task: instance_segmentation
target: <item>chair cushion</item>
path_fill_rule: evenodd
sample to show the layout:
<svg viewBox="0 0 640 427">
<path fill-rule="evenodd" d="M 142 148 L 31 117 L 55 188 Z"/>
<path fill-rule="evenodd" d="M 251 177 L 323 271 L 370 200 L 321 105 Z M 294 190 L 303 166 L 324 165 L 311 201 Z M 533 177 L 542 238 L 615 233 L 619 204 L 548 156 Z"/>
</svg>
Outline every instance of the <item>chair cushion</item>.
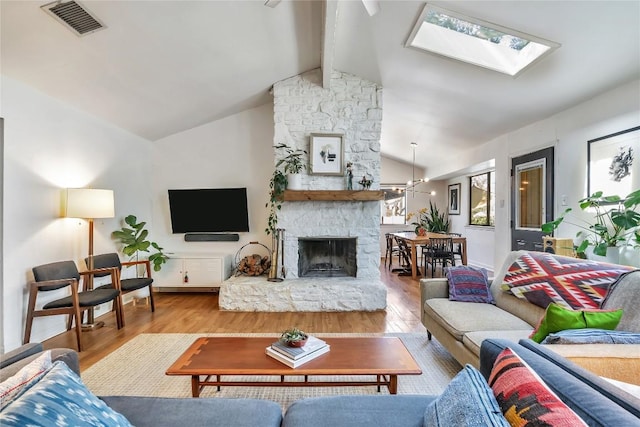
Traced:
<svg viewBox="0 0 640 427">
<path fill-rule="evenodd" d="M 135 290 L 147 287 L 153 283 L 153 278 L 129 278 L 127 279 L 121 279 L 121 289 L 126 292 Z"/>
<path fill-rule="evenodd" d="M 487 426 L 508 427 L 509 423 L 503 415 L 497 401 L 483 376 L 474 368 L 470 365 L 466 365 L 451 381 L 440 396 L 428 405 L 424 417 L 424 427 L 449 427 L 453 426 L 460 427 L 482 427 Z"/>
<path fill-rule="evenodd" d="M 2 412 L 2 426 L 48 426 L 61 425 L 78 426 L 82 425 L 127 427 L 131 425 L 125 417 L 110 408 L 86 388 L 78 376 L 70 370 L 64 362 L 58 361 L 53 364 L 50 370 L 20 396 L 9 404 Z"/>
<path fill-rule="evenodd" d="M 99 288 L 91 291 L 81 292 L 79 294 L 79 303 L 81 307 L 90 307 L 102 304 L 113 300 L 121 293 L 117 290 L 112 288 Z M 44 309 L 72 307 L 72 296 L 67 297 L 52 301 L 43 306 Z"/>
<path fill-rule="evenodd" d="M 467 266 L 450 267 L 446 268 L 445 271 L 449 286 L 449 299 L 453 301 L 461 301 L 481 303 L 487 303 L 496 304 L 489 290 L 488 274 L 486 269 Z"/>
<path fill-rule="evenodd" d="M 547 308 L 545 314 L 529 338 L 538 343 L 543 341 L 549 333 L 572 329 L 596 328 L 614 330 L 618 324 L 623 314 L 623 310 L 574 310 L 565 308 L 555 303 L 551 303 Z"/>
<path fill-rule="evenodd" d="M 496 359 L 488 381 L 505 417 L 512 426 L 535 425 L 572 426 L 586 426 L 585 422 L 562 401 L 556 395 L 524 361 L 515 353 L 509 347 L 500 353 Z"/>
<path fill-rule="evenodd" d="M 132 278 L 128 279 L 121 279 L 121 290 L 124 292 L 128 292 L 146 287 L 147 287 L 153 283 L 153 279 L 149 278 Z M 99 286 L 95 289 L 112 289 L 113 285 L 110 283 Z"/>
</svg>

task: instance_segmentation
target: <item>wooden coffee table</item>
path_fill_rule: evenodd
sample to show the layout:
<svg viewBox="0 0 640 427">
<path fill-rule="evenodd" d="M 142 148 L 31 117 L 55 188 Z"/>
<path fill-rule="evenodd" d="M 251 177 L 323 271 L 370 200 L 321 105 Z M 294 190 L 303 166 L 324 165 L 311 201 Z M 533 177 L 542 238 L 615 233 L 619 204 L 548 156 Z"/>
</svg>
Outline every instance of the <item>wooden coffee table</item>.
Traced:
<svg viewBox="0 0 640 427">
<path fill-rule="evenodd" d="M 422 371 L 400 339 L 395 337 L 370 337 L 322 338 L 331 346 L 330 351 L 296 368 L 291 368 L 265 354 L 265 349 L 278 338 L 230 337 L 203 337 L 198 339 L 166 370 L 166 375 L 191 375 L 192 391 L 193 397 L 198 397 L 205 386 L 217 386 L 219 391 L 221 386 L 277 386 L 298 387 L 377 386 L 379 392 L 381 386 L 386 386 L 391 394 L 397 394 L 397 375 L 420 375 Z M 370 376 L 375 376 L 375 380 L 343 380 L 327 381 L 321 380 L 309 381 L 309 376 Z M 279 381 L 235 381 L 221 376 L 280 376 Z M 302 381 L 284 380 L 288 376 L 305 376 Z"/>
</svg>

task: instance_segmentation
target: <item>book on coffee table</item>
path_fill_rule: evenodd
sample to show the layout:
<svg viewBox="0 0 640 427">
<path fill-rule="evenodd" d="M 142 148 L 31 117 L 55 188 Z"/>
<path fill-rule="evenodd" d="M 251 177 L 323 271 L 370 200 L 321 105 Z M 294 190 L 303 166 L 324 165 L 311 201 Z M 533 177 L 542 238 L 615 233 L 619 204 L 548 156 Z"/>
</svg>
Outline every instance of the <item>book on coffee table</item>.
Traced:
<svg viewBox="0 0 640 427">
<path fill-rule="evenodd" d="M 330 351 L 330 345 L 325 345 L 327 346 L 322 347 L 295 360 L 294 360 L 275 350 L 272 346 L 266 347 L 266 354 L 271 357 L 288 366 L 292 368 L 295 368 L 304 364 Z"/>
<path fill-rule="evenodd" d="M 297 360 L 325 347 L 329 345 L 324 341 L 316 337 L 309 336 L 304 346 L 300 347 L 291 347 L 280 341 L 272 343 L 271 347 L 276 351 L 293 360 Z"/>
</svg>

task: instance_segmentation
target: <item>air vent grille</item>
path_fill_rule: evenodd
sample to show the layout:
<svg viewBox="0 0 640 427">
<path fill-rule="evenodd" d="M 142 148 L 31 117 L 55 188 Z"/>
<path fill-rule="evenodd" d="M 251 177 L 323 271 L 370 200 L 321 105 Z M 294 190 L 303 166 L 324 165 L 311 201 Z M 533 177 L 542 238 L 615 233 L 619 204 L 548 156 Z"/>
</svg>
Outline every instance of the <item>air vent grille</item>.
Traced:
<svg viewBox="0 0 640 427">
<path fill-rule="evenodd" d="M 94 32 L 103 29 L 104 25 L 85 8 L 74 0 L 66 2 L 58 1 L 42 6 L 45 11 L 72 30 L 75 33 L 80 36 L 86 35 Z"/>
</svg>

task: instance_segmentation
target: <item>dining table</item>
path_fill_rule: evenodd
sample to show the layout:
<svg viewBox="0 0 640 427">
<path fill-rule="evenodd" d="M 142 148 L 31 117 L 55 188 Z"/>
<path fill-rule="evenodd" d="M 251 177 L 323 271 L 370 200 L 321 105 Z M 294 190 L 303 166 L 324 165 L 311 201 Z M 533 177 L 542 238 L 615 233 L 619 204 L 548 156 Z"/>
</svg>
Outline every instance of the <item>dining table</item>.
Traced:
<svg viewBox="0 0 640 427">
<path fill-rule="evenodd" d="M 444 238 L 451 237 L 454 244 L 460 244 L 461 250 L 461 259 L 463 265 L 467 265 L 467 257 L 466 238 L 462 236 L 452 235 L 442 233 L 428 232 L 422 236 L 414 232 L 396 232 L 391 234 L 397 239 L 403 239 L 411 248 L 411 271 L 413 280 L 418 278 L 417 255 L 417 246 L 428 244 L 431 238 Z"/>
</svg>

